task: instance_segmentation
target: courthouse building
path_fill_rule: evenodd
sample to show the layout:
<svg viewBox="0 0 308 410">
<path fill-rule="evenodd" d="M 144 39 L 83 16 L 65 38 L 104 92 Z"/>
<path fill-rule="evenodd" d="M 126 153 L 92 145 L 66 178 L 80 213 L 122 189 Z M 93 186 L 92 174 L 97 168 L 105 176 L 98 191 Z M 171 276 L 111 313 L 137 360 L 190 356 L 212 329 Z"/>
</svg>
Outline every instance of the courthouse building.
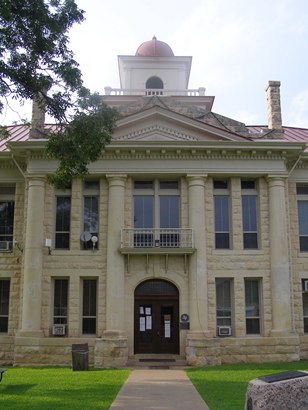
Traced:
<svg viewBox="0 0 308 410">
<path fill-rule="evenodd" d="M 70 364 L 72 344 L 88 343 L 90 364 L 96 367 L 122 366 L 140 359 L 170 358 L 184 360 L 190 365 L 308 359 L 308 155 L 306 151 L 308 130 L 282 126 L 279 81 L 268 81 L 263 103 L 268 106 L 268 125 L 251 126 L 213 112 L 214 97 L 206 95 L 205 88 L 188 89 L 192 58 L 188 56 L 175 56 L 170 46 L 154 37 L 139 46 L 135 55 L 119 55 L 120 89 L 106 87 L 103 102 L 119 110 L 120 116 L 112 140 L 95 163 L 90 164 L 86 180 L 74 179 L 68 190 L 58 190 L 47 183 L 47 176 L 56 169 L 57 162 L 44 157 L 44 150 L 51 125 L 42 125 L 42 118 L 35 108 L 31 129 L 24 125 L 9 126 L 10 137 L 0 144 L 0 364 L 28 365 L 33 364 Z"/>
</svg>

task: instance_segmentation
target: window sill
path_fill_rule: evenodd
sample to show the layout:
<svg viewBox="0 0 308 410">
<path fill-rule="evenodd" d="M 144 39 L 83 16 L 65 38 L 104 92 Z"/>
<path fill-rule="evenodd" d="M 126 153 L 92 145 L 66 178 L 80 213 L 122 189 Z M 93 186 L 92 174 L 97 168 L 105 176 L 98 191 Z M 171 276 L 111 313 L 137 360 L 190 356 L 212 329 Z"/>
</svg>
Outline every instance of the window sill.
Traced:
<svg viewBox="0 0 308 410">
<path fill-rule="evenodd" d="M 221 255 L 222 254 L 231 255 L 229 254 L 236 255 L 248 255 L 252 254 L 253 255 L 263 255 L 265 254 L 264 250 L 256 249 L 213 249 L 212 253 L 213 255 L 217 254 Z M 308 258 L 308 253 L 307 256 Z"/>
</svg>

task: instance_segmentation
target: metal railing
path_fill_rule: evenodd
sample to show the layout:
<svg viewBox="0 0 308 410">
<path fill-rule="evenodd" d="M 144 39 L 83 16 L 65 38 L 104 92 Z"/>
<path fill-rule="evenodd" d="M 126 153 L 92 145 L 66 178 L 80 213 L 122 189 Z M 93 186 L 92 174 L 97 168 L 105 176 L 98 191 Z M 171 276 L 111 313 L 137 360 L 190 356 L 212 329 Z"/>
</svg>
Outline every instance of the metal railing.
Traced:
<svg viewBox="0 0 308 410">
<path fill-rule="evenodd" d="M 121 231 L 121 248 L 189 248 L 193 249 L 193 233 L 191 228 L 159 228 L 145 229 L 123 228 Z"/>
</svg>

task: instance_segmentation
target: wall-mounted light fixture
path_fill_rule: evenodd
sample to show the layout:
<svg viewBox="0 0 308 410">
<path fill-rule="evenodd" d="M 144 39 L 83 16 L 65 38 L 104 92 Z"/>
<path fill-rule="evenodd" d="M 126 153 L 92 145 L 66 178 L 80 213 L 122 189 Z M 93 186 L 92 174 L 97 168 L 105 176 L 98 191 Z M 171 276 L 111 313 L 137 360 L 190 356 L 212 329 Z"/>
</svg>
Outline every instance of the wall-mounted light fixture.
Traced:
<svg viewBox="0 0 308 410">
<path fill-rule="evenodd" d="M 93 249 L 92 249 L 94 252 L 96 244 L 98 241 L 98 237 L 94 235 L 91 237 L 91 240 L 93 245 Z"/>
<path fill-rule="evenodd" d="M 52 240 L 47 238 L 45 240 L 45 247 L 49 248 L 48 249 L 48 254 L 51 255 L 51 252 Z"/>
</svg>

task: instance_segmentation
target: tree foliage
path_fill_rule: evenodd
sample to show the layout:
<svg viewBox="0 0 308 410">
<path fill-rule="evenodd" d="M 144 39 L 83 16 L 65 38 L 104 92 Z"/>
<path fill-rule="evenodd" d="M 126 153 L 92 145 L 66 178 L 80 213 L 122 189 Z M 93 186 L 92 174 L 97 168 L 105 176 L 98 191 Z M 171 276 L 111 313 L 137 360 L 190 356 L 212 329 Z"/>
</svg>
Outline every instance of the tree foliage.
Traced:
<svg viewBox="0 0 308 410">
<path fill-rule="evenodd" d="M 81 23 L 84 19 L 83 11 L 79 9 L 73 0 L 0 0 L 0 112 L 3 107 L 6 98 L 11 97 L 21 100 L 32 99 L 35 94 L 43 93 L 47 112 L 57 120 L 64 121 L 66 110 L 72 106 L 72 94 L 83 85 L 78 63 L 74 59 L 73 53 L 68 46 L 68 32 L 74 23 Z"/>
<path fill-rule="evenodd" d="M 59 166 L 55 173 L 50 176 L 50 182 L 59 188 L 64 188 L 71 183 L 72 179 L 77 176 L 84 177 L 88 171 L 87 167 L 89 163 L 98 159 L 104 146 L 110 141 L 118 113 L 114 110 L 102 104 L 98 93 L 93 94 L 83 86 L 81 72 L 72 52 L 68 47 L 69 41 L 68 32 L 74 23 L 81 23 L 84 19 L 84 12 L 78 8 L 73 0 L 0 0 L 0 113 L 3 108 L 5 100 L 10 97 L 20 100 L 39 98 L 40 104 L 50 115 L 56 119 L 58 126 L 57 132 L 51 134 L 47 144 L 46 153 L 47 157 L 59 160 Z M 7 136 L 4 129 L 0 129 L 0 138 Z"/>
<path fill-rule="evenodd" d="M 57 131 L 51 134 L 47 143 L 46 153 L 48 158 L 55 158 L 59 160 L 59 165 L 55 173 L 49 176 L 49 180 L 56 188 L 63 189 L 69 186 L 74 177 L 85 177 L 88 173 L 88 164 L 98 159 L 105 145 L 109 143 L 115 126 L 115 122 L 118 117 L 117 111 L 101 103 L 99 95 L 95 93 L 91 94 L 88 89 L 82 88 L 80 95 L 79 105 L 80 109 L 76 113 L 72 121 L 67 125 L 60 127 Z"/>
</svg>

